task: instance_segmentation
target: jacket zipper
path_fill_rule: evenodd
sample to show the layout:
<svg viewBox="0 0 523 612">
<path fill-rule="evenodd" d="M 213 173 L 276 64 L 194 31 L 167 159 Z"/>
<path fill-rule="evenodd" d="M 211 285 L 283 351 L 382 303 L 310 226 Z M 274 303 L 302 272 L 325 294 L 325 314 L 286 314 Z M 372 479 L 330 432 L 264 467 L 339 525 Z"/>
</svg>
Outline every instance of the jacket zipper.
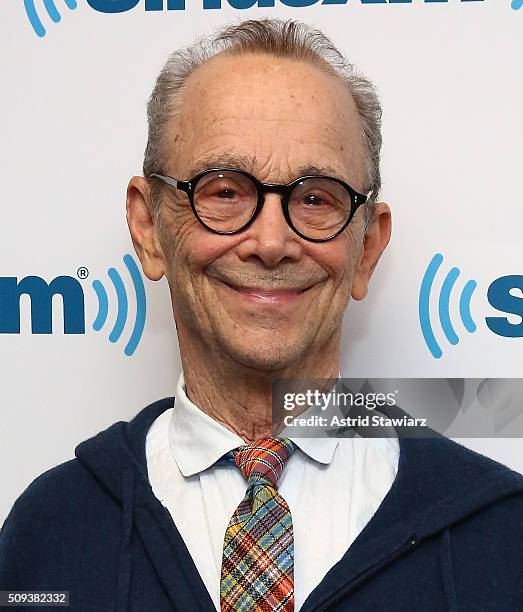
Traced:
<svg viewBox="0 0 523 612">
<path fill-rule="evenodd" d="M 375 565 L 336 595 L 321 608 L 318 609 L 317 612 L 325 612 L 330 608 L 331 608 L 366 580 L 373 576 L 379 571 L 390 564 L 400 556 L 408 549 L 411 548 L 417 544 L 417 538 L 416 534 L 411 534 L 406 542 L 389 557 L 383 561 Z"/>
</svg>

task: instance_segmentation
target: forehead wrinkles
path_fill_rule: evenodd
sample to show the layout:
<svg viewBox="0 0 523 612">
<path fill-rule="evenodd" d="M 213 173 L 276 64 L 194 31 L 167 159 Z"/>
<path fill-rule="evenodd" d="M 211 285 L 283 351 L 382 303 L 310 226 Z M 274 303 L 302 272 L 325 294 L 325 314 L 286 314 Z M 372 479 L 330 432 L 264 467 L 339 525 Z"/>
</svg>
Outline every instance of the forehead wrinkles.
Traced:
<svg viewBox="0 0 523 612">
<path fill-rule="evenodd" d="M 320 161 L 316 163 L 296 163 L 291 164 L 287 158 L 275 161 L 273 154 L 267 154 L 263 159 L 255 155 L 243 155 L 227 152 L 223 153 L 213 153 L 198 158 L 190 167 L 188 174 L 192 177 L 210 168 L 225 167 L 245 171 L 255 176 L 260 180 L 266 180 L 270 178 L 270 182 L 289 182 L 301 176 L 322 174 L 332 176 L 343 180 L 347 178 L 341 166 Z"/>
<path fill-rule="evenodd" d="M 283 134 L 281 130 L 268 135 L 264 131 L 256 136 L 249 128 L 252 124 L 248 123 L 242 131 L 237 124 L 229 129 L 213 130 L 213 134 L 205 138 L 189 137 L 183 133 L 183 125 L 173 139 L 171 136 L 168 158 L 171 162 L 165 166 L 178 178 L 188 179 L 200 172 L 212 167 L 229 167 L 247 171 L 262 180 L 277 182 L 290 181 L 300 175 L 323 173 L 345 180 L 358 180 L 365 170 L 363 156 L 360 148 L 353 146 L 352 141 L 347 142 L 338 138 L 336 143 L 327 131 L 322 138 L 309 139 L 301 132 Z M 305 172 L 303 168 L 311 168 L 311 172 Z"/>
</svg>

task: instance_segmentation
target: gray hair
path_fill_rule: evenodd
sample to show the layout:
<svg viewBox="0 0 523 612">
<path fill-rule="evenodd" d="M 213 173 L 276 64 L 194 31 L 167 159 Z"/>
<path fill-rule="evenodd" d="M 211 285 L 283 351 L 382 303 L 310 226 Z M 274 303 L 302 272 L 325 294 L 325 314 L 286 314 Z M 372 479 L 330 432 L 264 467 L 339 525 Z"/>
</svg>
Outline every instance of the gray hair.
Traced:
<svg viewBox="0 0 523 612">
<path fill-rule="evenodd" d="M 359 114 L 366 157 L 367 177 L 365 191 L 371 193 L 364 210 L 365 232 L 373 217 L 373 205 L 376 201 L 381 186 L 380 167 L 380 152 L 382 143 L 381 128 L 382 109 L 375 89 L 372 83 L 356 71 L 354 67 L 322 32 L 296 20 L 267 19 L 247 20 L 238 24 L 228 25 L 209 36 L 204 36 L 191 45 L 172 52 L 159 75 L 147 105 L 148 127 L 148 140 L 144 156 L 143 171 L 145 178 L 162 168 L 163 160 L 162 153 L 163 149 L 162 136 L 171 117 L 176 114 L 185 82 L 195 69 L 220 53 L 225 52 L 229 54 L 261 53 L 304 61 L 340 78 L 349 89 Z M 153 182 L 150 188 L 155 218 L 159 215 L 159 191 Z"/>
</svg>

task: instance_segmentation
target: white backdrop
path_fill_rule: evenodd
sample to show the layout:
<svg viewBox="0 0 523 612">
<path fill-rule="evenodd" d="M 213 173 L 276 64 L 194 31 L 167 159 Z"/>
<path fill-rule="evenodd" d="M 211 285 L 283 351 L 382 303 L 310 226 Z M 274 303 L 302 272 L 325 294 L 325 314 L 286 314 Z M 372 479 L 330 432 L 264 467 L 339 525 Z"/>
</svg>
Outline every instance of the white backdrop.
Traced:
<svg viewBox="0 0 523 612">
<path fill-rule="evenodd" d="M 149 402 L 173 394 L 180 364 L 167 284 L 146 282 L 147 320 L 137 351 L 129 357 L 123 354 L 136 314 L 134 291 L 121 257 L 133 252 L 125 220 L 125 189 L 130 176 L 140 172 L 146 137 L 145 104 L 157 74 L 170 51 L 232 19 L 267 16 L 294 17 L 323 29 L 355 64 L 376 83 L 384 106 L 383 195 L 393 212 L 393 237 L 373 277 L 367 299 L 350 303 L 345 318 L 342 374 L 357 377 L 522 377 L 523 339 L 497 336 L 485 324 L 485 316 L 500 315 L 487 301 L 487 289 L 494 279 L 508 275 L 523 275 L 523 204 L 520 183 L 523 93 L 521 77 L 523 10 L 513 10 L 510 0 L 427 2 L 369 4 L 354 0 L 341 4 L 291 8 L 276 1 L 274 8 L 235 9 L 224 0 L 222 9 L 203 10 L 203 0 L 191 2 L 185 10 L 145 12 L 143 0 L 127 12 L 105 15 L 81 0 L 73 12 L 63 0 L 55 0 L 62 22 L 52 23 L 41 0 L 33 2 L 47 33 L 37 37 L 21 1 L 1 2 L 2 145 L 1 156 L 2 193 L 0 277 L 40 276 L 48 282 L 61 275 L 76 277 L 80 266 L 88 269 L 89 277 L 78 281 L 84 289 L 86 333 L 78 335 L 64 334 L 60 298 L 53 298 L 53 334 L 31 334 L 29 297 L 20 298 L 21 333 L 0 334 L 1 400 L 0 524 L 23 489 L 41 472 L 72 457 L 75 445 L 118 420 L 130 418 Z M 443 356 L 434 359 L 423 340 L 418 315 L 418 294 L 427 265 L 436 252 L 445 257 L 436 283 L 455 265 L 462 271 L 450 304 L 460 342 L 453 347 L 444 337 L 437 321 L 437 294 L 431 297 L 431 313 Z M 520 439 L 469 439 L 466 444 L 523 472 Z M 107 340 L 116 317 L 116 297 L 106 274 L 110 266 L 119 270 L 129 293 L 129 318 L 121 339 L 113 344 Z M 470 307 L 478 330 L 469 334 L 458 319 L 458 294 L 468 278 L 478 282 Z M 99 333 L 91 328 L 99 306 L 90 282 L 100 278 L 110 294 L 108 322 Z M 522 319 L 513 313 L 506 318 L 514 325 Z"/>
</svg>

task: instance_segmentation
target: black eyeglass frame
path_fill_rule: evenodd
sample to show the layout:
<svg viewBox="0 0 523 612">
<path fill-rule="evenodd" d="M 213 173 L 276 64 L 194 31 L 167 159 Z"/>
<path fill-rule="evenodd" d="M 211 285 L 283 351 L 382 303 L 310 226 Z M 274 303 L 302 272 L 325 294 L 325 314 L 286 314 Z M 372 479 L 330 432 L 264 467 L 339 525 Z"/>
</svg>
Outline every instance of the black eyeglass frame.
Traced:
<svg viewBox="0 0 523 612">
<path fill-rule="evenodd" d="M 240 233 L 252 224 L 262 209 L 266 193 L 277 193 L 282 196 L 281 203 L 283 214 L 290 228 L 299 236 L 307 241 L 319 243 L 328 241 L 338 236 L 346 229 L 359 207 L 368 201 L 371 191 L 366 195 L 358 192 L 345 182 L 338 178 L 326 175 L 307 175 L 299 177 L 288 184 L 263 183 L 248 172 L 234 168 L 220 167 L 222 168 L 210 168 L 203 171 L 186 181 L 158 173 L 151 173 L 149 179 L 156 178 L 172 188 L 180 190 L 187 194 L 193 213 L 202 226 L 213 233 L 221 235 L 231 235 Z M 217 230 L 206 225 L 197 213 L 194 201 L 194 194 L 198 182 L 207 175 L 216 172 L 233 172 L 238 173 L 251 180 L 257 191 L 257 201 L 255 209 L 246 223 L 238 229 L 232 230 Z M 298 184 L 307 179 L 327 179 L 335 182 L 342 186 L 349 194 L 351 201 L 351 211 L 348 218 L 341 227 L 333 234 L 325 238 L 311 238 L 304 235 L 294 226 L 288 210 L 291 192 Z"/>
</svg>

